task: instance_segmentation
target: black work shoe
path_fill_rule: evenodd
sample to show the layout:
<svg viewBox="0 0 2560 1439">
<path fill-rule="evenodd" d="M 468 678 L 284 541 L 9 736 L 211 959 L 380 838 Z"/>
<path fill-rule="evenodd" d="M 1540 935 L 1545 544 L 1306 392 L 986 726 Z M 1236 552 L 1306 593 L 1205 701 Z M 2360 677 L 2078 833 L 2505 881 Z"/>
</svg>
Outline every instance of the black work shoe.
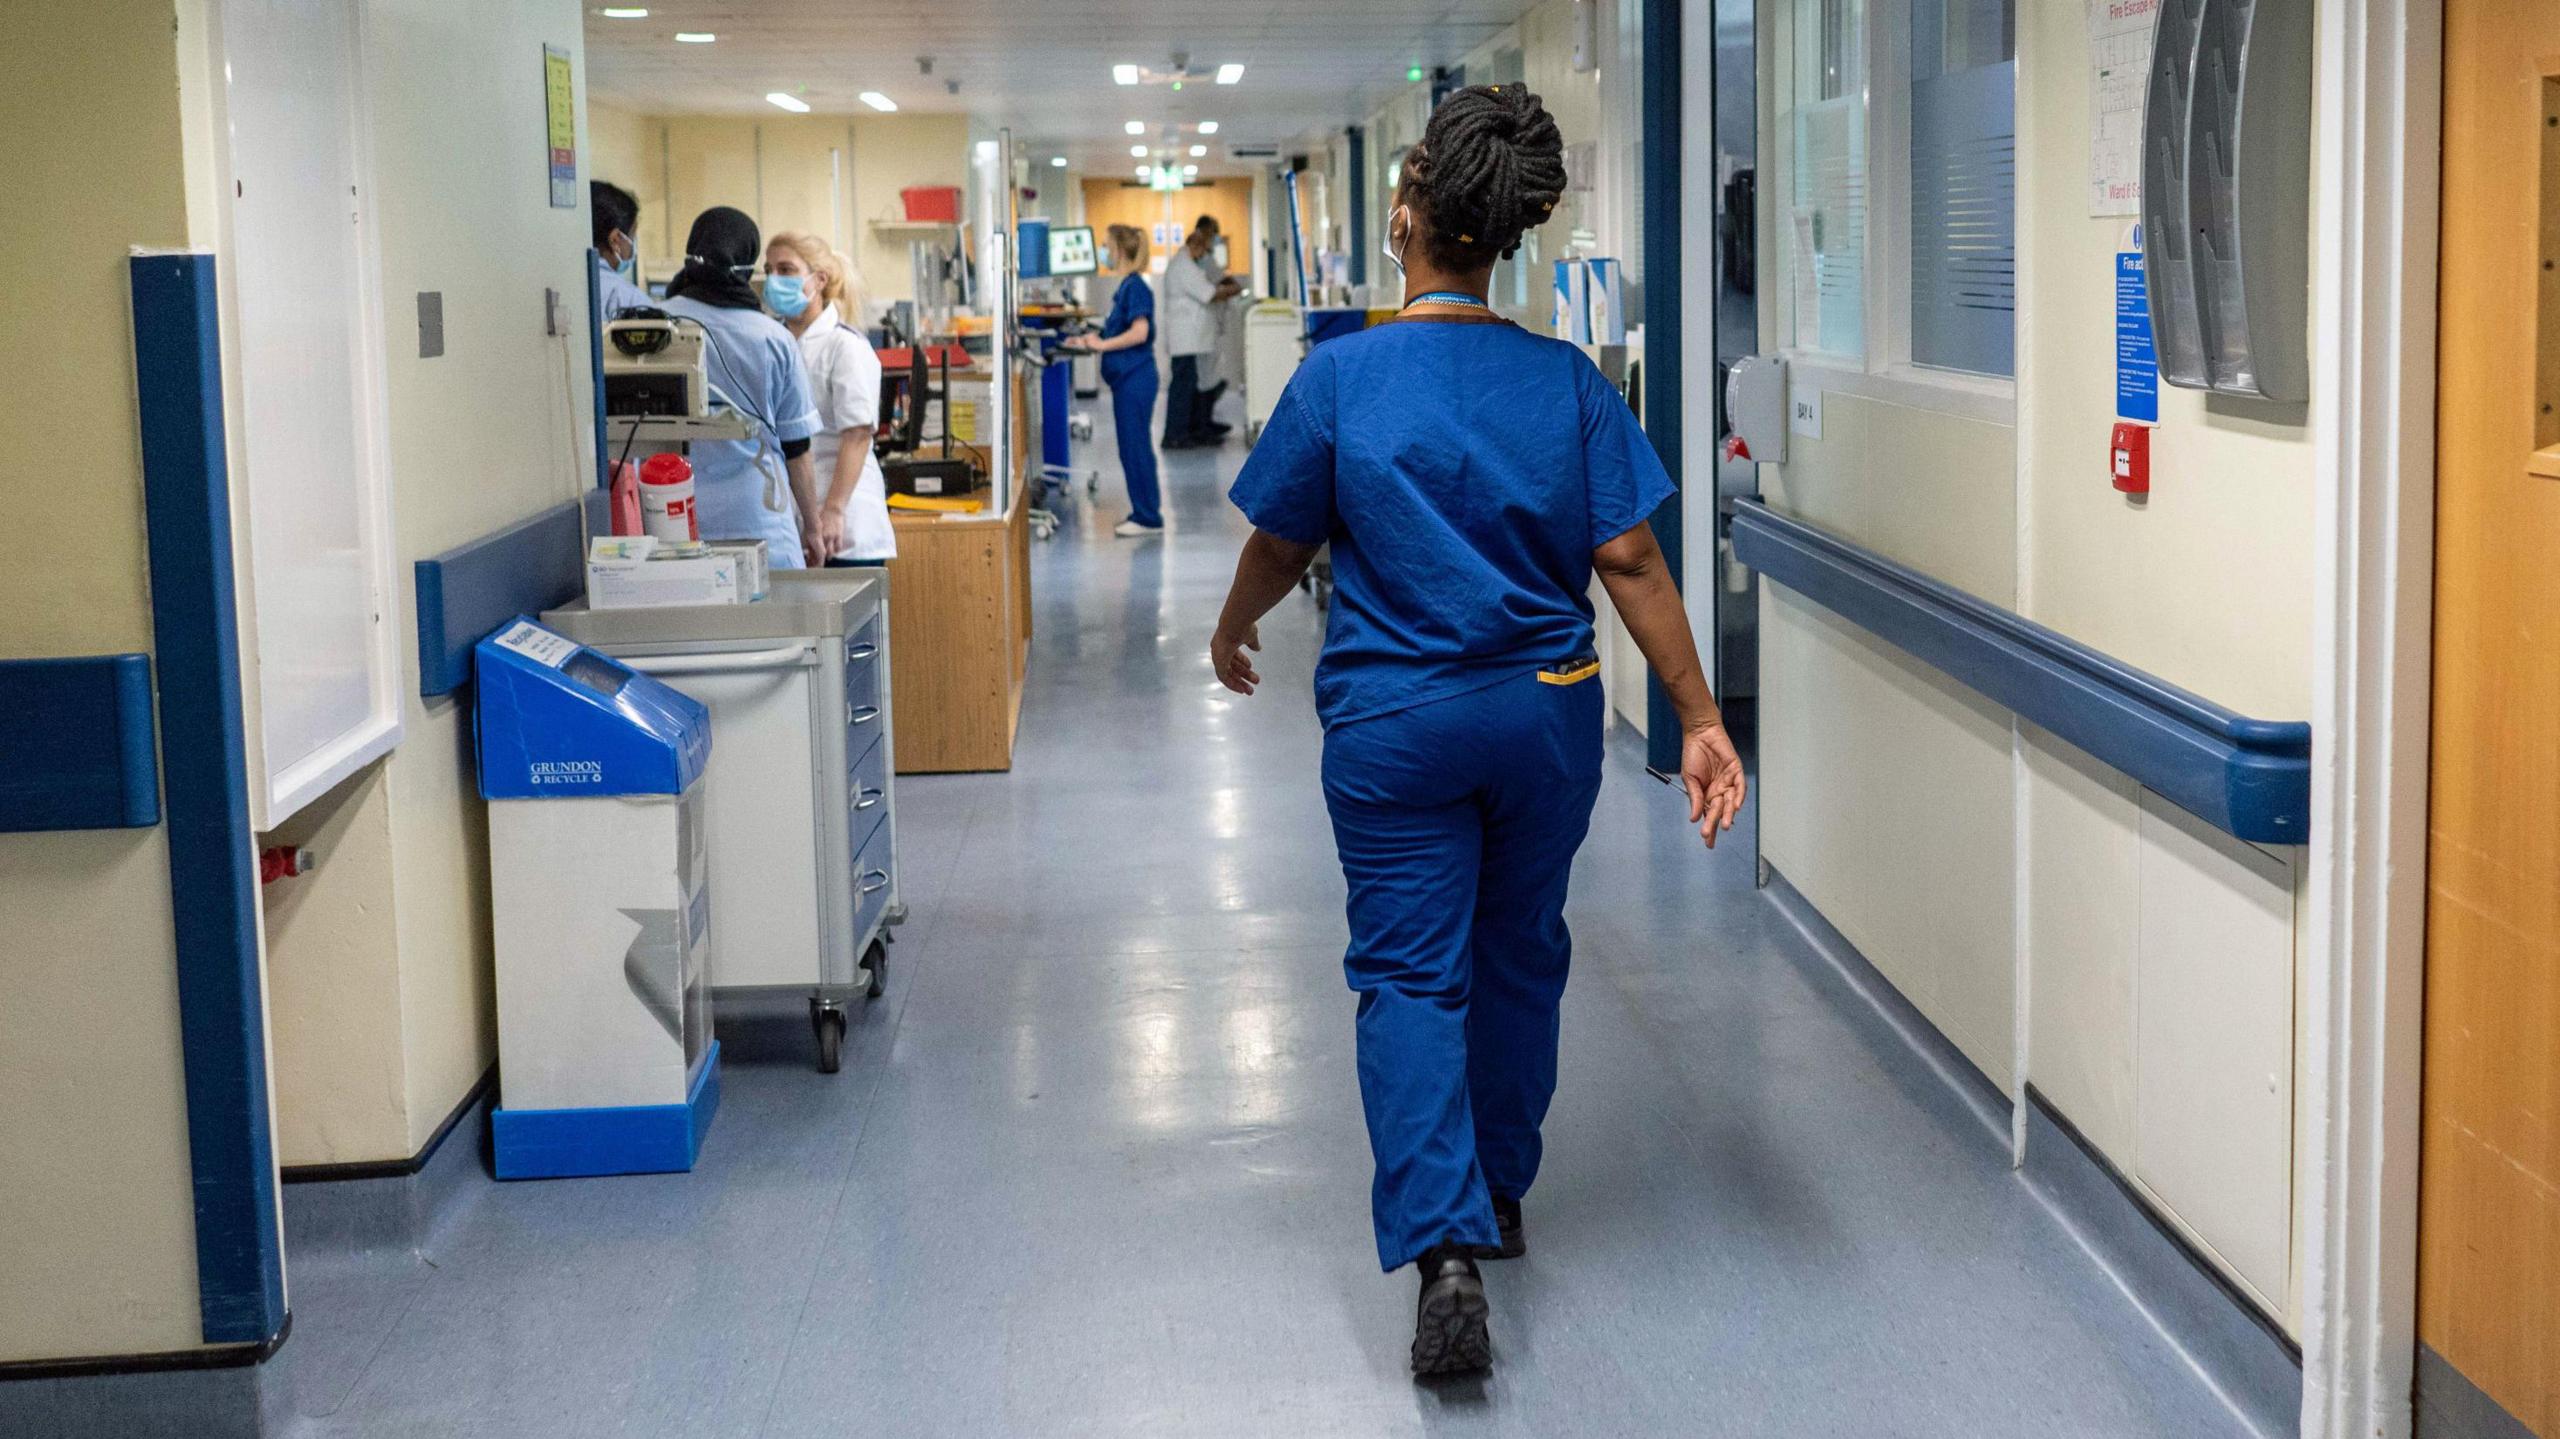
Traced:
<svg viewBox="0 0 2560 1439">
<path fill-rule="evenodd" d="M 1496 1195 L 1491 1200 L 1499 1236 L 1499 1245 L 1477 1249 L 1478 1258 L 1501 1259 L 1521 1257 L 1526 1251 L 1524 1222 L 1521 1201 Z"/>
<path fill-rule="evenodd" d="M 1487 1327 L 1488 1307 L 1481 1278 L 1468 1246 L 1451 1243 L 1438 1246 L 1416 1261 L 1421 1283 L 1411 1355 L 1412 1372 L 1422 1377 L 1489 1370 L 1492 1358 Z"/>
</svg>

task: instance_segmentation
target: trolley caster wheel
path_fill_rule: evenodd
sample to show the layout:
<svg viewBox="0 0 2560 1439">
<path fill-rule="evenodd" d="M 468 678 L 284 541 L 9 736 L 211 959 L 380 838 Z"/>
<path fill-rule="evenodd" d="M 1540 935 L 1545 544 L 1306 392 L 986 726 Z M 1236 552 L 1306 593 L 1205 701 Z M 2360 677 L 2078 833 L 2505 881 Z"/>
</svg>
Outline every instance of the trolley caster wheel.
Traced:
<svg viewBox="0 0 2560 1439">
<path fill-rule="evenodd" d="M 864 963 L 869 975 L 866 997 L 874 999 L 880 998 L 885 988 L 885 945 L 876 938 L 865 952 Z"/>
<path fill-rule="evenodd" d="M 842 1047 L 848 1024 L 848 1016 L 841 1006 L 813 997 L 810 1001 L 810 1016 L 818 1048 L 817 1071 L 823 1074 L 834 1074 L 840 1070 Z"/>
</svg>

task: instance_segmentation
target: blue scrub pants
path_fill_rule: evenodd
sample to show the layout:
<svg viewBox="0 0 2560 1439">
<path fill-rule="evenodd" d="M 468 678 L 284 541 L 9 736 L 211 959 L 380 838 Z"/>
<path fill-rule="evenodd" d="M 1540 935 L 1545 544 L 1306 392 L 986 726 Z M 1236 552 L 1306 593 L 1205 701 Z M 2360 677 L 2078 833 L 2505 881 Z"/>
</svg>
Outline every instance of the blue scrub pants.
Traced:
<svg viewBox="0 0 2560 1439">
<path fill-rule="evenodd" d="M 1586 833 L 1600 783 L 1602 690 L 1596 679 L 1550 685 L 1534 671 L 1467 694 L 1333 727 L 1324 739 L 1323 783 L 1349 891 L 1348 983 L 1357 994 L 1357 1066 L 1375 1165 L 1373 1219 L 1382 1268 L 1392 1271 L 1445 1241 L 1491 1246 L 1499 1241 L 1489 1196 L 1522 1197 L 1541 1161 L 1540 1127 L 1556 1084 L 1559 1003 L 1571 955 L 1563 911 L 1572 859 Z"/>
<path fill-rule="evenodd" d="M 1151 432 L 1153 410 L 1159 391 L 1158 375 L 1151 360 L 1119 377 L 1107 377 L 1112 396 L 1116 442 L 1130 506 L 1129 519 L 1143 526 L 1156 527 L 1163 525 L 1156 457 Z"/>
</svg>

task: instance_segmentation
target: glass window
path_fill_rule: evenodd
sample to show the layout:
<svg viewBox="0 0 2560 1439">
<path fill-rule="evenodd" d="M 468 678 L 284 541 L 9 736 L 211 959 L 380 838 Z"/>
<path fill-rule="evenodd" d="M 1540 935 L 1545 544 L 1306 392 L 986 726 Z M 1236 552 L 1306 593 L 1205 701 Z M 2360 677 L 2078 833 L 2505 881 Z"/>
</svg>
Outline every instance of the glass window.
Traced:
<svg viewBox="0 0 2560 1439">
<path fill-rule="evenodd" d="M 2015 245 L 2014 5 L 2011 0 L 1912 0 L 1909 187 L 1911 361 L 1918 365 L 2006 377 L 2014 373 Z"/>
<path fill-rule="evenodd" d="M 1863 355 L 1868 192 L 1867 140 L 1866 15 L 1864 0 L 1801 0 L 1793 6 L 1792 148 L 1787 231 L 1795 347 L 1847 357 Z"/>
</svg>

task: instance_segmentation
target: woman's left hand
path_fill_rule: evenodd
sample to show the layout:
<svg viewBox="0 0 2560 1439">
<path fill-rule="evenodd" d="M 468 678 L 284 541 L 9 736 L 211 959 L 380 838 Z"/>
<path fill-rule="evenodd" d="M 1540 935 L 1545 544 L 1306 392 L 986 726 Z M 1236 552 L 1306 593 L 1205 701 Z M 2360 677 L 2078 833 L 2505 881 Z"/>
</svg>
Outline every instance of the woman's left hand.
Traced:
<svg viewBox="0 0 2560 1439">
<path fill-rule="evenodd" d="M 1746 801 L 1748 787 L 1745 770 L 1720 719 L 1690 728 L 1684 735 L 1681 771 L 1690 801 L 1690 820 L 1700 824 L 1700 833 L 1708 848 L 1714 848 L 1719 834 L 1729 829 Z"/>
<path fill-rule="evenodd" d="M 1245 651 L 1259 652 L 1258 626 L 1247 626 L 1239 636 L 1222 629 L 1213 635 L 1210 652 L 1214 671 L 1221 684 L 1237 694 L 1251 696 L 1261 681 Z"/>
</svg>

